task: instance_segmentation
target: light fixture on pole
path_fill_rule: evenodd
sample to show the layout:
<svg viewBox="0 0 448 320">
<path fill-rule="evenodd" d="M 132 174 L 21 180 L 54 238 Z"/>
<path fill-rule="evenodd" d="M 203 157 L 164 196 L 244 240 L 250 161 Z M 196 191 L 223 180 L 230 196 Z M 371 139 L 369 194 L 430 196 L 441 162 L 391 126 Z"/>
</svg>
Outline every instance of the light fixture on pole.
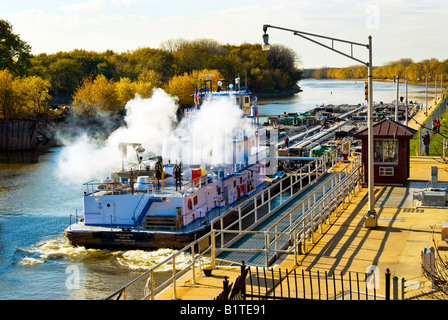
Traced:
<svg viewBox="0 0 448 320">
<path fill-rule="evenodd" d="M 263 37 L 263 41 L 262 50 L 265 51 L 269 51 L 270 49 L 269 39 L 269 35 L 265 32 L 267 32 L 267 27 L 265 24 L 263 27 L 264 32 Z"/>
<path fill-rule="evenodd" d="M 311 33 L 295 30 L 269 25 L 263 25 L 263 50 L 269 50 L 270 46 L 269 41 L 269 37 L 267 33 L 268 28 L 277 29 L 290 32 L 307 40 L 331 50 L 367 66 L 368 70 L 368 117 L 367 121 L 368 127 L 368 185 L 369 207 L 368 211 L 365 216 L 365 227 L 377 227 L 377 217 L 374 205 L 374 181 L 373 132 L 373 79 L 372 72 L 373 68 L 372 61 L 372 37 L 368 36 L 368 43 L 366 44 L 349 41 Z M 356 58 L 353 55 L 353 46 L 358 46 L 367 48 L 368 50 L 369 57 L 367 62 Z M 351 52 L 348 54 L 334 48 L 334 43 L 337 42 L 344 43 L 350 45 Z M 313 37 L 332 41 L 330 46 L 322 43 L 309 37 Z"/>
</svg>

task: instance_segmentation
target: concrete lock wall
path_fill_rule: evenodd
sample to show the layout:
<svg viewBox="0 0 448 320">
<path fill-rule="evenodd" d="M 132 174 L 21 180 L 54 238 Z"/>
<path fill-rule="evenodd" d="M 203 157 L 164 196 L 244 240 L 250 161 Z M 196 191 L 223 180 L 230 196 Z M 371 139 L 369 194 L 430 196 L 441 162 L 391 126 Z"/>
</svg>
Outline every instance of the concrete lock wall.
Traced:
<svg viewBox="0 0 448 320">
<path fill-rule="evenodd" d="M 28 120 L 0 120 L 0 151 L 13 151 L 33 149 L 36 143 L 36 121 Z"/>
</svg>

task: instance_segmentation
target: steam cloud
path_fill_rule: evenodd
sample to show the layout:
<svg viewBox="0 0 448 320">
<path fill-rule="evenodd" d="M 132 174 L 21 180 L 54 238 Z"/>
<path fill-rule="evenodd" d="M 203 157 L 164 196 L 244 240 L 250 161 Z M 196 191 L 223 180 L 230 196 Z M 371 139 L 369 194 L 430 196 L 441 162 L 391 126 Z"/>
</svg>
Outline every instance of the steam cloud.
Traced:
<svg viewBox="0 0 448 320">
<path fill-rule="evenodd" d="M 231 152 L 228 141 L 231 141 L 236 131 L 233 129 L 249 129 L 248 125 L 241 122 L 242 111 L 229 97 L 223 97 L 204 102 L 199 111 L 192 117 L 185 118 L 175 127 L 177 106 L 176 101 L 161 89 L 155 89 L 151 98 L 145 100 L 138 96 L 126 104 L 127 114 L 125 118 L 126 124 L 116 130 L 102 143 L 95 142 L 85 133 L 74 141 L 63 139 L 65 146 L 60 154 L 57 165 L 59 178 L 68 183 L 82 183 L 95 179 L 110 176 L 111 172 L 121 166 L 121 157 L 118 150 L 118 143 L 123 142 L 141 143 L 147 152 L 162 155 L 165 161 L 169 160 L 173 163 L 180 161 L 184 164 L 200 164 L 226 161 L 229 164 Z M 227 145 L 223 147 L 223 142 Z"/>
</svg>

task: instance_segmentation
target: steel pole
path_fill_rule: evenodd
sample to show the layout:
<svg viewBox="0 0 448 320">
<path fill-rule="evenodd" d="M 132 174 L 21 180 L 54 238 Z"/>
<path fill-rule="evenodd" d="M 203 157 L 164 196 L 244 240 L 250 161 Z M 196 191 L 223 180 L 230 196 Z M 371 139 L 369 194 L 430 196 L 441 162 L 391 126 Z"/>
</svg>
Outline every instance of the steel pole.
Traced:
<svg viewBox="0 0 448 320">
<path fill-rule="evenodd" d="M 398 116 L 399 100 L 399 77 L 397 74 L 396 78 L 397 82 L 396 93 L 396 102 L 395 115 L 395 119 L 394 119 L 397 123 L 398 121 Z"/>
<path fill-rule="evenodd" d="M 435 105 L 437 106 L 437 72 L 435 75 L 435 103 L 436 103 Z"/>
<path fill-rule="evenodd" d="M 368 77 L 369 97 L 368 106 L 368 183 L 369 205 L 369 209 L 367 213 L 370 219 L 377 219 L 374 204 L 374 150 L 373 127 L 373 76 L 372 72 L 373 68 L 372 59 L 372 38 L 373 37 L 369 36 L 369 54 Z"/>
<path fill-rule="evenodd" d="M 407 76 L 405 76 L 405 124 L 407 127 L 408 123 L 408 91 Z"/>
<path fill-rule="evenodd" d="M 428 111 L 427 107 L 428 103 L 428 93 L 427 84 L 428 74 L 426 74 L 425 81 L 426 79 L 425 84 L 425 115 L 427 115 Z"/>
</svg>

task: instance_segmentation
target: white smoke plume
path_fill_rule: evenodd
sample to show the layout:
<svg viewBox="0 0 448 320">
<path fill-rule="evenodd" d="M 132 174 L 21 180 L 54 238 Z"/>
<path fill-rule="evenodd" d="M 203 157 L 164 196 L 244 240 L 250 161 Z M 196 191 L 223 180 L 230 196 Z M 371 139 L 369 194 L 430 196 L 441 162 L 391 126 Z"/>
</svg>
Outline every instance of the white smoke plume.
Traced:
<svg viewBox="0 0 448 320">
<path fill-rule="evenodd" d="M 151 98 L 147 99 L 143 99 L 137 96 L 126 104 L 127 115 L 125 116 L 126 126 L 121 127 L 112 133 L 107 140 L 100 144 L 93 141 L 85 134 L 73 141 L 63 140 L 65 145 L 58 159 L 58 176 L 64 181 L 72 183 L 82 183 L 95 179 L 110 176 L 110 173 L 121 166 L 121 157 L 118 148 L 119 142 L 142 143 L 143 147 L 149 152 L 160 153 L 163 141 L 162 137 L 169 135 L 173 129 L 173 124 L 176 118 L 176 111 L 178 107 L 174 99 L 160 89 L 155 89 Z"/>
<path fill-rule="evenodd" d="M 199 165 L 204 167 L 208 164 L 218 164 L 222 163 L 229 164 L 233 162 L 233 139 L 235 135 L 241 138 L 246 133 L 250 126 L 242 116 L 242 110 L 235 102 L 233 97 L 225 96 L 215 96 L 213 99 L 205 100 L 201 106 L 200 110 L 195 110 L 194 114 L 183 119 L 176 130 L 174 130 L 171 136 L 165 140 L 162 155 L 163 159 L 172 163 L 177 162 L 181 162 L 185 165 Z"/>
<path fill-rule="evenodd" d="M 211 100 L 203 103 L 200 110 L 196 111 L 193 117 L 185 117 L 178 126 L 174 128 L 177 106 L 176 101 L 161 89 L 155 89 L 151 98 L 143 99 L 138 96 L 126 104 L 127 115 L 125 119 L 127 125 L 117 129 L 101 144 L 90 141 L 87 135 L 83 135 L 74 142 L 67 142 L 60 155 L 58 165 L 59 178 L 71 183 L 81 183 L 110 176 L 111 172 L 121 166 L 121 157 L 118 150 L 119 142 L 140 143 L 146 151 L 162 156 L 165 162 L 201 165 L 219 162 L 232 163 L 232 139 L 237 134 L 241 134 L 250 127 L 242 121 L 242 111 L 230 97 L 215 97 Z"/>
</svg>

